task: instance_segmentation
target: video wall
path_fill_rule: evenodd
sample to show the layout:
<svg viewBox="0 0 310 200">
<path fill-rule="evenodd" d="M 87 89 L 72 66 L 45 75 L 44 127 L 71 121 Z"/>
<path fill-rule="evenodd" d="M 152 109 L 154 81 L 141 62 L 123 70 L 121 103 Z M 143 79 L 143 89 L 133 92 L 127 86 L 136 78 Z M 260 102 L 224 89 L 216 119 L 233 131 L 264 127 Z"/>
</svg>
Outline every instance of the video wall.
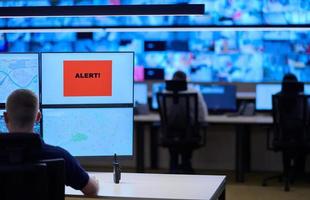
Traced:
<svg viewBox="0 0 310 200">
<path fill-rule="evenodd" d="M 0 33 L 0 51 L 5 52 L 91 52 L 114 51 L 135 51 L 135 71 L 143 74 L 143 69 L 148 68 L 164 69 L 166 79 L 170 79 L 176 70 L 184 70 L 191 81 L 208 82 L 280 82 L 284 74 L 290 72 L 295 74 L 301 81 L 310 82 L 310 31 L 289 28 L 292 25 L 305 25 L 310 24 L 310 1 L 298 0 L 254 0 L 250 2 L 242 0 L 142 0 L 29 0 L 6 0 L 0 2 L 0 6 L 59 6 L 82 5 L 109 5 L 138 4 L 166 4 L 201 3 L 205 4 L 205 14 L 201 16 L 128 16 L 118 17 L 112 16 L 88 17 L 16 18 L 0 19 L 0 28 L 17 27 L 21 28 L 32 27 L 90 27 L 159 26 L 186 26 L 227 25 L 232 27 L 219 31 L 212 31 L 204 30 L 175 32 L 163 30 L 156 32 L 145 30 L 141 32 L 113 32 L 105 31 L 93 32 L 27 33 Z M 234 31 L 233 25 L 279 25 L 288 26 L 287 30 L 279 31 Z M 139 75 L 137 81 L 143 81 L 144 77 Z"/>
<path fill-rule="evenodd" d="M 290 72 L 295 74 L 299 80 L 306 82 L 310 82 L 310 33 L 305 31 L 299 31 L 257 32 L 251 31 L 245 32 L 224 31 L 220 32 L 135 32 L 125 33 L 105 32 L 84 34 L 80 33 L 18 33 L 2 34 L 3 40 L 0 40 L 2 51 L 15 52 L 88 52 L 115 51 L 135 51 L 135 68 L 162 68 L 165 72 L 165 78 L 170 79 L 176 70 L 182 70 L 187 73 L 191 81 L 214 82 L 220 81 L 225 82 L 276 82 L 281 81 L 284 74 Z"/>
<path fill-rule="evenodd" d="M 61 6 L 84 5 L 114 5 L 147 4 L 205 4 L 205 12 L 204 16 L 166 16 L 156 17 L 152 16 L 118 17 L 114 17 L 76 18 L 60 18 L 46 19 L 30 18 L 8 19 L 2 20 L 2 24 L 10 27 L 23 25 L 23 27 L 50 26 L 111 26 L 139 26 L 144 25 L 148 26 L 161 25 L 232 25 L 267 24 L 309 24 L 310 20 L 310 2 L 306 0 L 251 0 L 250 2 L 245 0 L 1 0 L 0 6 L 4 7 L 15 6 Z"/>
</svg>

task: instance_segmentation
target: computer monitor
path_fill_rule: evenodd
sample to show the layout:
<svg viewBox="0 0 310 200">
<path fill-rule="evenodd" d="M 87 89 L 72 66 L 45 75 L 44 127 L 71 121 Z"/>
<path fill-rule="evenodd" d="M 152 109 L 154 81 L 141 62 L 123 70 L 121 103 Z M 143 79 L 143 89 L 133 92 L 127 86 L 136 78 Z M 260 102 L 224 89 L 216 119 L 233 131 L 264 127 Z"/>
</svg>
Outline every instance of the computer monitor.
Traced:
<svg viewBox="0 0 310 200">
<path fill-rule="evenodd" d="M 7 133 L 8 132 L 5 122 L 4 118 L 3 113 L 5 110 L 4 109 L 0 109 L 0 133 Z"/>
<path fill-rule="evenodd" d="M 273 95 L 281 91 L 281 85 L 280 83 L 278 84 L 257 84 L 256 87 L 256 110 L 259 111 L 268 111 L 272 110 L 272 95 Z M 310 94 L 310 84 L 305 84 L 304 87 L 304 93 L 306 94 Z"/>
<path fill-rule="evenodd" d="M 200 85 L 200 90 L 202 94 L 207 105 L 208 109 L 210 113 L 220 113 L 228 111 L 235 111 L 237 110 L 236 99 L 236 86 L 232 85 Z"/>
<path fill-rule="evenodd" d="M 156 96 L 157 93 L 163 91 L 165 88 L 165 83 L 161 82 L 159 83 L 153 83 L 152 86 L 152 97 L 151 110 L 158 110 L 158 104 Z"/>
<path fill-rule="evenodd" d="M 144 71 L 144 80 L 164 80 L 165 76 L 164 69 L 162 68 L 145 68 Z"/>
<path fill-rule="evenodd" d="M 96 52 L 92 53 L 41 53 L 41 77 L 42 105 L 69 105 L 92 104 L 133 104 L 133 76 L 134 54 L 133 52 L 115 52 L 105 53 Z"/>
<path fill-rule="evenodd" d="M 39 58 L 38 54 L 34 53 L 0 53 L 0 104 L 5 104 L 6 100 L 10 93 L 17 89 L 25 88 L 32 90 L 35 94 L 39 95 L 39 82 L 38 78 L 39 64 Z"/>
<path fill-rule="evenodd" d="M 88 157 L 101 156 L 113 156 L 115 153 L 120 156 L 133 156 L 133 108 L 46 108 L 42 110 L 42 115 L 43 137 L 45 142 L 49 144 L 62 147 L 69 151 L 74 156 Z"/>
<path fill-rule="evenodd" d="M 267 111 L 272 109 L 272 95 L 273 95 L 281 91 L 281 84 L 257 84 L 256 87 L 256 110 L 261 111 Z"/>
<path fill-rule="evenodd" d="M 304 87 L 304 94 L 309 95 L 310 95 L 310 84 L 305 84 Z"/>
<path fill-rule="evenodd" d="M 137 104 L 147 104 L 148 102 L 148 95 L 147 84 L 145 83 L 135 83 L 134 86 L 134 103 Z"/>
</svg>

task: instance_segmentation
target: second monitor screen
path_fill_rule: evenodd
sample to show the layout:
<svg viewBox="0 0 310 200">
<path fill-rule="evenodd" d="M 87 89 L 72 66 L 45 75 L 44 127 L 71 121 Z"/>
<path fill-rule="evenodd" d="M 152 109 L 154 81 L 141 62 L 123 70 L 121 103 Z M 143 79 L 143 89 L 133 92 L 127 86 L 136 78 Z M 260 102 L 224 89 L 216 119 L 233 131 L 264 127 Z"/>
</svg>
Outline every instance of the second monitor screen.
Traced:
<svg viewBox="0 0 310 200">
<path fill-rule="evenodd" d="M 74 156 L 111 156 L 115 154 L 122 156 L 133 156 L 133 108 L 58 108 L 56 109 L 43 109 L 43 138 L 46 143 L 64 148 L 70 152 Z"/>
<path fill-rule="evenodd" d="M 42 53 L 41 57 L 42 61 L 41 71 L 42 77 L 42 105 L 79 104 L 133 104 L 133 53 L 129 52 L 119 52 L 117 53 Z"/>
<path fill-rule="evenodd" d="M 232 85 L 210 85 L 208 86 L 202 86 L 201 85 L 200 90 L 204 98 L 208 108 L 210 112 L 234 111 L 236 111 L 236 86 Z"/>
</svg>

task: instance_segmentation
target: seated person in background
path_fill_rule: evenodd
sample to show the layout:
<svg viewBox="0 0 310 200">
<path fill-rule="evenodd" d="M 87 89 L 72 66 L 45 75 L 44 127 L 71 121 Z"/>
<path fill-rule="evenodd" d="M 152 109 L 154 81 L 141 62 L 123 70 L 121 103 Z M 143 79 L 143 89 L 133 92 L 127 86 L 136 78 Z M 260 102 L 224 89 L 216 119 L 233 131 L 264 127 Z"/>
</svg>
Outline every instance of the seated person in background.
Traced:
<svg viewBox="0 0 310 200">
<path fill-rule="evenodd" d="M 282 83 L 285 82 L 298 82 L 298 81 L 297 77 L 293 74 L 292 73 L 288 73 L 283 76 Z"/>
<path fill-rule="evenodd" d="M 190 87 L 188 87 L 186 91 L 181 91 L 184 92 L 197 93 L 198 101 L 198 120 L 201 122 L 203 122 L 207 120 L 208 113 L 207 106 L 202 95 L 199 91 L 194 88 Z M 182 71 L 176 71 L 173 76 L 172 80 L 181 81 L 187 81 L 187 77 L 185 73 Z"/>
<path fill-rule="evenodd" d="M 283 88 L 285 87 L 284 84 L 287 83 L 297 83 L 298 81 L 297 77 L 293 74 L 292 73 L 288 73 L 286 74 L 285 74 L 282 80 L 282 88 L 280 92 L 277 94 L 291 95 L 295 96 L 294 95 L 302 94 L 303 93 L 302 89 L 301 91 L 293 91 L 289 88 L 285 88 L 289 91 L 287 91 Z M 297 152 L 294 161 L 293 165 L 295 169 L 296 172 L 300 173 L 301 176 L 305 171 L 306 152 Z M 301 131 L 296 130 L 296 127 L 292 127 L 288 124 L 288 127 L 286 128 L 290 128 L 290 126 L 298 135 L 298 132 L 303 132 Z M 288 105 L 289 106 L 295 102 L 286 102 Z M 295 113 L 290 113 L 290 115 L 293 115 Z M 297 110 L 299 109 L 296 109 L 297 113 L 298 112 Z M 294 100 L 293 98 L 292 100 Z M 292 106 L 294 106 L 293 104 Z"/>
<path fill-rule="evenodd" d="M 181 152 L 179 149 L 175 149 L 174 147 L 169 147 L 170 159 L 170 172 L 173 173 L 193 173 L 194 171 L 192 167 L 191 160 L 192 158 L 193 148 L 188 148 L 185 145 Z M 179 93 L 197 93 L 198 113 L 198 121 L 201 122 L 206 122 L 208 114 L 207 106 L 205 102 L 201 93 L 195 89 L 190 87 L 188 87 L 186 91 L 182 91 Z M 185 73 L 181 71 L 176 71 L 173 76 L 172 80 L 181 81 L 187 81 L 187 77 Z M 181 164 L 179 164 L 179 154 L 181 157 Z"/>
<path fill-rule="evenodd" d="M 6 112 L 4 112 L 4 116 L 6 124 L 10 134 L 27 133 L 31 134 L 35 134 L 33 130 L 35 122 L 39 122 L 41 118 L 41 114 L 39 111 L 39 104 L 37 96 L 33 92 L 29 90 L 23 89 L 19 89 L 10 94 L 7 100 L 6 105 Z M 82 168 L 76 159 L 68 152 L 64 149 L 54 146 L 46 144 L 42 141 L 42 146 L 41 159 L 48 159 L 63 158 L 65 162 L 65 184 L 75 189 L 80 190 L 87 196 L 96 196 L 98 192 L 98 183 L 96 179 L 88 175 L 86 171 Z"/>
</svg>

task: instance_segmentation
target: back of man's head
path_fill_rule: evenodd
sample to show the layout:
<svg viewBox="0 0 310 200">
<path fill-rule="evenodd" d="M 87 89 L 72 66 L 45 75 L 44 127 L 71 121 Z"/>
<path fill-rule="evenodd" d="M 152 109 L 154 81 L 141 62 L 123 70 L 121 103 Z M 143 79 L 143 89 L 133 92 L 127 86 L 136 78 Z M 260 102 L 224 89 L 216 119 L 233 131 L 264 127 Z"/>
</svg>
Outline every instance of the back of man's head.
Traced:
<svg viewBox="0 0 310 200">
<path fill-rule="evenodd" d="M 186 81 L 187 79 L 187 78 L 186 74 L 182 71 L 176 71 L 174 74 L 172 79 L 178 81 Z"/>
<path fill-rule="evenodd" d="M 282 82 L 298 82 L 298 81 L 297 77 L 293 74 L 292 73 L 288 73 L 284 75 Z"/>
<path fill-rule="evenodd" d="M 288 73 L 284 75 L 282 82 L 282 86 L 281 93 L 284 94 L 291 95 L 295 95 L 299 94 L 299 93 L 304 91 L 304 84 L 298 81 L 297 77 L 293 74 L 292 73 Z"/>
<path fill-rule="evenodd" d="M 10 127 L 7 128 L 11 129 L 9 128 L 16 130 L 31 130 L 33 127 L 34 123 L 36 120 L 37 114 L 39 109 L 39 105 L 37 96 L 31 91 L 26 89 L 18 89 L 11 93 L 7 99 L 6 106 L 7 117 L 8 119 L 6 120 Z"/>
</svg>

